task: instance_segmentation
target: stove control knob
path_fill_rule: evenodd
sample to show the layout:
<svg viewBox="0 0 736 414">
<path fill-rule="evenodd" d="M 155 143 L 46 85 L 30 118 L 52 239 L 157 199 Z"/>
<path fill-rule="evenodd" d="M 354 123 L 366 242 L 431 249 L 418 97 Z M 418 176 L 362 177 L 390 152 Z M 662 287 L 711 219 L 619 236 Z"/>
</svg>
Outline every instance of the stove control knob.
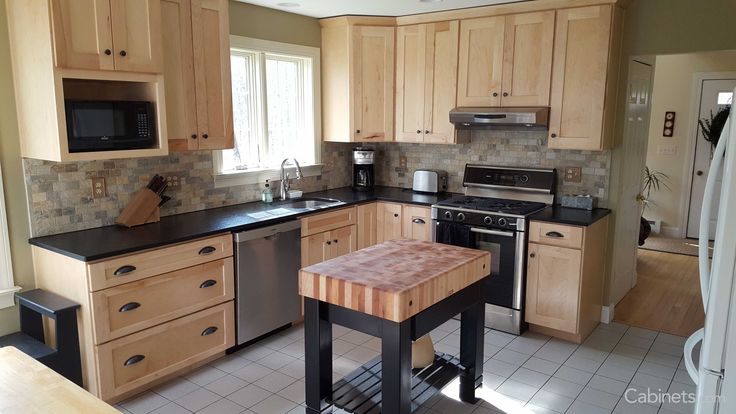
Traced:
<svg viewBox="0 0 736 414">
<path fill-rule="evenodd" d="M 507 222 L 508 221 L 504 218 L 500 218 L 497 220 L 497 224 L 500 226 L 506 226 Z"/>
<path fill-rule="evenodd" d="M 527 175 L 524 175 L 520 176 L 520 181 L 523 183 L 527 183 L 529 180 L 529 176 Z"/>
<path fill-rule="evenodd" d="M 483 221 L 486 225 L 490 225 L 493 224 L 493 218 L 490 216 L 486 216 Z"/>
<path fill-rule="evenodd" d="M 444 213 L 444 217 L 447 219 L 452 219 L 452 213 L 449 211 L 445 211 Z"/>
<path fill-rule="evenodd" d="M 461 222 L 465 220 L 465 214 L 461 212 L 462 213 L 458 213 L 456 217 L 457 221 L 461 221 Z"/>
</svg>

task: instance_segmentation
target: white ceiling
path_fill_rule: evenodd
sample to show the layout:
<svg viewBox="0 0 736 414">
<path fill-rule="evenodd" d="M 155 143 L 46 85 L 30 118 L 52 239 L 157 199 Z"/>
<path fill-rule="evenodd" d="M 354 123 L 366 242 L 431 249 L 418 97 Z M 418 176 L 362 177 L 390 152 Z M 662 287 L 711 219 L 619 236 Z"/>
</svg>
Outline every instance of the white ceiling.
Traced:
<svg viewBox="0 0 736 414">
<path fill-rule="evenodd" d="M 507 3 L 525 0 L 427 0 L 423 1 L 417 0 L 238 0 L 243 2 L 304 15 L 320 18 L 350 14 L 351 15 L 400 16 L 421 13 Z M 289 7 L 285 4 L 299 5 Z"/>
</svg>

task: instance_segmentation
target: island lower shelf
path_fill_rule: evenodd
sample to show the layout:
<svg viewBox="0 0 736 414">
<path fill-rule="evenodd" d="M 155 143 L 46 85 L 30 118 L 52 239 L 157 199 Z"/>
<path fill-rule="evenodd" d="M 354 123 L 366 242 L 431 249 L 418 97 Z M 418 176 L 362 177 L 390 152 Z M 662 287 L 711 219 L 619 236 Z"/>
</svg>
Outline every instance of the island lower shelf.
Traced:
<svg viewBox="0 0 736 414">
<path fill-rule="evenodd" d="M 376 414 L 381 412 L 381 405 L 382 357 L 378 356 L 334 384 L 332 398 L 326 401 L 331 404 L 350 413 L 365 414 Z M 457 357 L 442 353 L 436 353 L 434 363 L 425 368 L 412 370 L 411 387 L 411 411 L 413 412 L 458 376 L 461 372 L 460 361 Z"/>
</svg>

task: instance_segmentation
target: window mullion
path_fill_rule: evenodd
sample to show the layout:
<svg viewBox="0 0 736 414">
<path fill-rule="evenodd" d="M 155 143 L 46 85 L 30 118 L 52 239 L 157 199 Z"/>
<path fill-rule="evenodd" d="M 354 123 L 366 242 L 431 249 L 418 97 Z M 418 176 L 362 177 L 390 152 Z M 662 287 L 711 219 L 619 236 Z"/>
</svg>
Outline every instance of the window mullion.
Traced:
<svg viewBox="0 0 736 414">
<path fill-rule="evenodd" d="M 266 163 L 270 164 L 271 156 L 269 148 L 268 129 L 268 96 L 267 91 L 266 54 L 260 51 L 258 61 L 260 77 L 260 82 L 259 89 L 260 93 L 261 115 L 260 132 L 261 160 L 261 164 Z M 261 167 L 267 167 L 271 165 L 261 165 Z"/>
</svg>

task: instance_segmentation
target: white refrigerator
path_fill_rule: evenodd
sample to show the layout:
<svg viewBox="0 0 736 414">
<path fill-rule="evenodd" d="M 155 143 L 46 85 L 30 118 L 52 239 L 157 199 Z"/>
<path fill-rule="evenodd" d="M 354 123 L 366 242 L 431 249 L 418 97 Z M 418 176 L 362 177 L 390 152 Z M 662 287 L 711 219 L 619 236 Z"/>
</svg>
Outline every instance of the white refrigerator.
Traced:
<svg viewBox="0 0 736 414">
<path fill-rule="evenodd" d="M 734 281 L 736 273 L 736 123 L 735 108 L 732 104 L 730 115 L 714 153 L 707 181 L 701 214 L 699 248 L 700 280 L 705 312 L 705 326 L 690 337 L 685 344 L 684 357 L 687 370 L 697 387 L 696 413 L 736 413 L 736 285 Z M 708 256 L 708 233 L 713 195 L 720 192 L 715 240 L 712 261 Z M 694 361 L 693 348 L 702 341 L 699 361 Z M 723 168 L 722 186 L 718 189 L 716 176 L 720 168 Z"/>
</svg>

